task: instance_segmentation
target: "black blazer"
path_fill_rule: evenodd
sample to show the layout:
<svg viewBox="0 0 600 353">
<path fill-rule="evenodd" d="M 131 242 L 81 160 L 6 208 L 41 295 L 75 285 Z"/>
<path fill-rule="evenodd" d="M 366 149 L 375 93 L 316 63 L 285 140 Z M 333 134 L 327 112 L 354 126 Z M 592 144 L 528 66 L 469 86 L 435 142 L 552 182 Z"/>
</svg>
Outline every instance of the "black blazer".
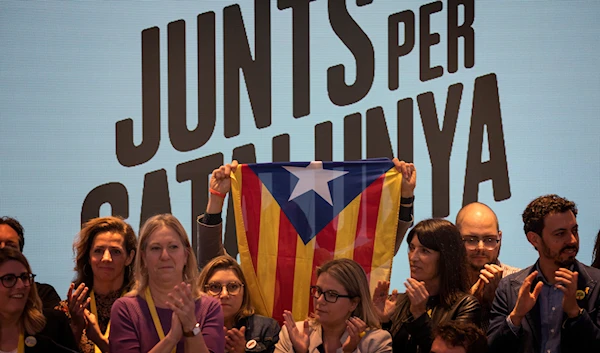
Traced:
<svg viewBox="0 0 600 353">
<path fill-rule="evenodd" d="M 425 313 L 415 320 L 410 312 L 410 302 L 406 294 L 402 292 L 399 296 L 396 310 L 391 319 L 392 321 L 390 332 L 392 336 L 393 350 L 396 353 L 416 353 L 429 352 L 433 341 L 433 330 L 441 323 L 452 320 L 473 323 L 478 326 L 480 325 L 481 313 L 481 307 L 477 299 L 473 296 L 465 293 L 457 299 L 450 308 L 444 308 L 439 303 L 439 299 L 437 296 L 429 298 L 428 306 L 433 308 L 430 316 Z"/>
<path fill-rule="evenodd" d="M 61 311 L 50 309 L 44 309 L 43 313 L 46 318 L 46 324 L 43 330 L 34 336 L 36 342 L 34 346 L 30 347 L 26 345 L 25 348 L 25 352 L 30 353 L 68 353 L 79 352 L 79 348 L 74 338 L 66 315 Z M 26 340 L 31 335 L 26 335 Z"/>
<path fill-rule="evenodd" d="M 488 331 L 488 340 L 489 352 L 534 353 L 539 353 L 541 348 L 540 310 L 538 301 L 532 310 L 526 315 L 521 324 L 522 329 L 517 336 L 512 331 L 506 321 L 507 317 L 513 309 L 516 304 L 520 287 L 527 276 L 535 270 L 535 265 L 506 277 L 500 281 L 492 307 L 490 315 L 490 325 Z M 584 309 L 583 314 L 576 319 L 569 319 L 564 315 L 561 333 L 561 353 L 578 352 L 600 352 L 600 287 L 598 283 L 600 279 L 600 270 L 584 265 L 576 260 L 573 271 L 579 272 L 577 289 L 588 293 L 582 299 L 577 301 L 580 308 Z M 531 289 L 535 287 L 538 281 L 533 281 Z"/>
</svg>

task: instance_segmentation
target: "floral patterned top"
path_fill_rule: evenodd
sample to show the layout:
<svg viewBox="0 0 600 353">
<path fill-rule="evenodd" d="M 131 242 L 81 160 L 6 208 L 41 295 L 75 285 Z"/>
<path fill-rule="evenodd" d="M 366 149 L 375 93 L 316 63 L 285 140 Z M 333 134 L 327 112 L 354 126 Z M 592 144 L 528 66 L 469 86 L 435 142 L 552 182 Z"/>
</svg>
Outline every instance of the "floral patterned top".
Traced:
<svg viewBox="0 0 600 353">
<path fill-rule="evenodd" d="M 121 296 L 122 290 L 117 290 L 104 295 L 95 293 L 96 307 L 98 324 L 102 332 L 105 333 L 110 320 L 110 314 L 113 303 Z M 86 335 L 86 333 L 84 329 L 79 346 L 82 353 L 95 353 L 95 345 Z M 70 318 L 70 314 L 68 308 L 68 304 L 66 300 L 62 300 L 55 309 L 63 311 Z"/>
</svg>

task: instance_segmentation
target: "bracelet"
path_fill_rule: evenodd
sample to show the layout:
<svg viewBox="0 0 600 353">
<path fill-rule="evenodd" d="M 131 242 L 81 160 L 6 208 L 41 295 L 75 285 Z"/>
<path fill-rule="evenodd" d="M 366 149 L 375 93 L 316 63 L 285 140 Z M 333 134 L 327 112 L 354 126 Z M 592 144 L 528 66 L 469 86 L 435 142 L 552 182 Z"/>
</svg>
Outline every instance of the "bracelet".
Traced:
<svg viewBox="0 0 600 353">
<path fill-rule="evenodd" d="M 400 202 L 401 204 L 405 204 L 408 205 L 413 203 L 414 201 L 414 196 L 406 198 L 405 197 L 401 197 Z"/>
<path fill-rule="evenodd" d="M 227 195 L 224 193 L 218 191 L 212 188 L 209 188 L 210 195 L 211 194 L 216 195 L 222 197 L 220 198 L 225 198 Z"/>
</svg>

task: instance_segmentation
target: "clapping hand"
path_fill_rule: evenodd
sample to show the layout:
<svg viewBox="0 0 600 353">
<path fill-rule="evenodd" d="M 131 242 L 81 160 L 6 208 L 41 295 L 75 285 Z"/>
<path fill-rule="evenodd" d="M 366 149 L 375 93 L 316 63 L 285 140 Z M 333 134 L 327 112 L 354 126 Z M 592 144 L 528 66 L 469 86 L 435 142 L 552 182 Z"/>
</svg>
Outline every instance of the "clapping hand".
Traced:
<svg viewBox="0 0 600 353">
<path fill-rule="evenodd" d="M 350 317 L 346 322 L 346 330 L 348 333 L 348 337 L 342 346 L 342 351 L 345 353 L 350 353 L 355 351 L 363 336 L 364 336 L 364 332 L 367 327 L 366 323 L 358 317 Z"/>
<path fill-rule="evenodd" d="M 424 282 L 416 280 L 412 278 L 408 278 L 404 284 L 407 290 L 406 292 L 410 301 L 410 305 L 409 309 L 414 319 L 418 318 L 426 312 L 426 306 L 429 294 L 424 284 Z"/>
<path fill-rule="evenodd" d="M 495 264 L 486 264 L 483 269 L 481 269 L 478 280 L 471 289 L 471 294 L 475 296 L 480 302 L 485 303 L 491 303 L 494 298 L 496 289 L 497 289 L 499 282 L 502 278 L 503 274 L 503 269 L 499 266 Z"/>
<path fill-rule="evenodd" d="M 195 302 L 192 294 L 190 285 L 183 282 L 174 287 L 174 289 L 168 294 L 169 300 L 166 304 L 177 316 L 182 327 L 185 332 L 191 332 L 197 323 L 195 312 Z"/>
<path fill-rule="evenodd" d="M 290 311 L 285 310 L 283 314 L 284 320 L 284 324 L 287 329 L 290 340 L 292 343 L 295 353 L 307 353 L 310 341 L 309 337 L 312 332 L 312 329 L 309 324 L 308 320 L 304 320 L 303 331 L 299 330 L 296 324 Z"/>
<path fill-rule="evenodd" d="M 237 328 L 233 328 L 229 330 L 224 326 L 225 338 L 225 344 L 226 352 L 231 353 L 245 353 L 246 344 L 245 333 L 246 329 L 245 325 L 238 330 Z"/>
<path fill-rule="evenodd" d="M 372 300 L 377 314 L 378 314 L 380 322 L 384 323 L 390 321 L 391 315 L 396 305 L 398 293 L 396 289 L 393 290 L 391 296 L 388 295 L 389 291 L 390 283 L 389 281 L 378 281 L 377 286 L 375 289 Z"/>
<path fill-rule="evenodd" d="M 554 285 L 564 293 L 562 302 L 563 310 L 569 318 L 573 318 L 579 314 L 580 307 L 578 305 L 576 297 L 578 277 L 578 272 L 573 272 L 565 268 L 559 268 L 555 273 L 555 280 L 558 282 Z"/>
<path fill-rule="evenodd" d="M 534 279 L 537 275 L 539 271 L 534 271 L 528 276 L 527 276 L 520 288 L 518 297 L 514 308 L 509 317 L 512 323 L 516 326 L 520 326 L 523 318 L 534 306 L 541 291 L 543 287 L 543 282 L 538 282 L 534 288 L 533 292 L 530 292 L 531 285 Z"/>
<path fill-rule="evenodd" d="M 87 295 L 89 290 L 83 282 L 75 290 L 74 285 L 72 282 L 68 290 L 67 299 L 69 313 L 71 317 L 71 324 L 73 328 L 74 334 L 76 337 L 80 336 L 83 330 L 86 326 L 86 322 L 84 316 L 84 311 L 89 304 L 91 300 Z"/>
</svg>

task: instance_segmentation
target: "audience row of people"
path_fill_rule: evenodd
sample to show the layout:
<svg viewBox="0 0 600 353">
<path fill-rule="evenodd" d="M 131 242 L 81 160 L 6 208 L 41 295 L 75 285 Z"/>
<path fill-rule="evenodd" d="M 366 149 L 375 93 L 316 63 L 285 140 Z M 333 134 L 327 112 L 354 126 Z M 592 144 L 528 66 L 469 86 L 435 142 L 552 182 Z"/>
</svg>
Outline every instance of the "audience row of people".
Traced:
<svg viewBox="0 0 600 353">
<path fill-rule="evenodd" d="M 36 283 L 28 262 L 21 253 L 24 243 L 23 229 L 16 220 L 4 216 L 0 223 L 0 351 L 89 352 L 306 352 L 485 352 L 590 352 L 600 350 L 600 271 L 575 260 L 579 245 L 575 204 L 555 195 L 543 196 L 531 202 L 523 213 L 524 229 L 528 240 L 538 251 L 539 259 L 532 267 L 520 271 L 498 260 L 502 236 L 496 216 L 490 208 L 480 203 L 465 206 L 457 215 L 456 225 L 440 218 L 418 222 L 406 236 L 410 271 L 403 294 L 391 289 L 389 282 L 380 282 L 371 297 L 366 274 L 356 262 L 346 259 L 333 260 L 320 267 L 311 294 L 314 301 L 314 315 L 301 322 L 294 322 L 291 312 L 285 312 L 282 330 L 275 320 L 255 314 L 243 272 L 235 260 L 224 253 L 221 238 L 222 195 L 230 190 L 230 173 L 238 166 L 235 162 L 214 170 L 210 183 L 211 193 L 206 213 L 198 218 L 198 230 L 204 250 L 197 261 L 184 228 L 173 215 L 160 215 L 150 218 L 141 228 L 138 241 L 130 225 L 118 217 L 105 217 L 91 220 L 84 225 L 75 242 L 76 277 L 62 302 L 51 286 Z M 396 246 L 397 251 L 412 221 L 413 192 L 416 185 L 416 171 L 412 164 L 393 160 L 403 176 L 403 189 Z M 199 274 L 198 262 L 205 265 Z"/>
</svg>

